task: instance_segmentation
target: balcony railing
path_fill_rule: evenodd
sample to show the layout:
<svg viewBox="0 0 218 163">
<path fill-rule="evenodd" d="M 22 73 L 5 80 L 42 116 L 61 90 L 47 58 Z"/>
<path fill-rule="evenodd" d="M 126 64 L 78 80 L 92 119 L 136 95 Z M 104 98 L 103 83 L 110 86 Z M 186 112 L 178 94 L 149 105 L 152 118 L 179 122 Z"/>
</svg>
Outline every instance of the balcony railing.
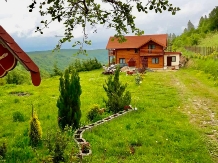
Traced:
<svg viewBox="0 0 218 163">
<path fill-rule="evenodd" d="M 115 55 L 115 51 L 114 50 L 110 50 L 112 51 L 109 51 L 109 55 L 111 56 Z"/>
<path fill-rule="evenodd" d="M 140 53 L 147 53 L 145 54 L 149 53 L 147 54 L 153 54 L 151 53 L 155 54 L 159 53 L 163 53 L 163 50 L 159 49 L 142 49 L 141 48 Z"/>
</svg>

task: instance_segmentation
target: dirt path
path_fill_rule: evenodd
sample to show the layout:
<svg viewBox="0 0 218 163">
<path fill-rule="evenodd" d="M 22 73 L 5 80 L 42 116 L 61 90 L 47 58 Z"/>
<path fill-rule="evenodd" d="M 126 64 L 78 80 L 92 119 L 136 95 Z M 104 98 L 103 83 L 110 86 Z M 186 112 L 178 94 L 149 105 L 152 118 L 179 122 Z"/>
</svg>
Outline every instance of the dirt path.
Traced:
<svg viewBox="0 0 218 163">
<path fill-rule="evenodd" d="M 218 104 L 218 87 L 213 87 L 209 84 L 204 81 L 198 76 L 192 73 L 187 70 L 182 70 L 175 73 L 168 73 L 171 78 L 172 84 L 175 85 L 179 92 L 180 97 L 183 105 L 178 108 L 190 117 L 190 122 L 201 132 L 205 135 L 204 138 L 207 143 L 209 151 L 214 160 L 214 162 L 218 162 L 218 108 L 217 110 Z"/>
</svg>

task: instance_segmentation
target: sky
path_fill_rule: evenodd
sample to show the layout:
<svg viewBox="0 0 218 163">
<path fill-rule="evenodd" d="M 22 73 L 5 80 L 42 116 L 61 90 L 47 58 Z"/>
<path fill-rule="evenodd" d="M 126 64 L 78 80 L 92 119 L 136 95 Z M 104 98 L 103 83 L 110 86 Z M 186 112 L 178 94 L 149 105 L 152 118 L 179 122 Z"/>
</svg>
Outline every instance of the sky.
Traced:
<svg viewBox="0 0 218 163">
<path fill-rule="evenodd" d="M 20 46 L 24 51 L 28 52 L 33 51 L 37 51 L 52 50 L 58 42 L 60 38 L 54 36 L 63 36 L 64 29 L 62 24 L 57 22 L 51 23 L 48 29 L 45 29 L 43 35 L 35 32 L 37 26 L 39 26 L 42 19 L 39 14 L 37 8 L 30 14 L 27 7 L 32 2 L 29 0 L 7 0 L 7 2 L 4 0 L 0 0 L 0 24 L 14 39 Z M 156 14 L 155 12 L 151 11 L 147 14 L 139 13 L 135 11 L 133 13 L 136 17 L 135 22 L 137 27 L 144 30 L 145 34 L 153 34 L 174 33 L 179 36 L 187 26 L 189 20 L 197 27 L 200 17 L 207 15 L 218 5 L 218 0 L 169 0 L 173 5 L 181 9 L 176 15 L 166 12 Z M 85 47 L 87 49 L 105 49 L 108 41 L 109 37 L 115 35 L 115 30 L 105 28 L 104 26 L 98 25 L 97 28 L 97 33 L 93 33 L 93 29 L 88 29 L 88 39 L 92 40 L 92 45 Z M 66 43 L 61 47 L 64 49 L 72 49 L 72 45 L 74 41 L 81 40 L 83 35 L 81 28 L 76 28 L 73 34 L 74 34 L 75 38 L 72 42 Z"/>
</svg>

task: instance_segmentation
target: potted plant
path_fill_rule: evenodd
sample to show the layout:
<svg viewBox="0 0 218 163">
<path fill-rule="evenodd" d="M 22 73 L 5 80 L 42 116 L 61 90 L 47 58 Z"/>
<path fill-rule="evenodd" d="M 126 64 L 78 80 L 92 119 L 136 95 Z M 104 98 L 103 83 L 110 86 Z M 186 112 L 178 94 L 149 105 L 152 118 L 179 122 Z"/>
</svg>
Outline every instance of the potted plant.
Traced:
<svg viewBox="0 0 218 163">
<path fill-rule="evenodd" d="M 82 153 L 89 153 L 90 147 L 90 146 L 89 142 L 85 142 L 81 144 L 81 149 Z"/>
</svg>

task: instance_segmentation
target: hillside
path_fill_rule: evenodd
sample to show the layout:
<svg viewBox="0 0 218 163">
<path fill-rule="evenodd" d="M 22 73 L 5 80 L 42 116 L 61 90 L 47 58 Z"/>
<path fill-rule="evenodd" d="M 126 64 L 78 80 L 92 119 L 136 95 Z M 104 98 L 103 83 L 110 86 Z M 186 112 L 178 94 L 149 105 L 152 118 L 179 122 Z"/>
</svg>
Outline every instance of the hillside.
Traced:
<svg viewBox="0 0 218 163">
<path fill-rule="evenodd" d="M 41 51 L 31 52 L 27 52 L 27 53 L 39 67 L 40 68 L 47 71 L 47 72 L 51 73 L 54 65 L 57 61 L 57 66 L 62 70 L 63 70 L 71 63 L 76 59 L 80 59 L 83 60 L 91 58 L 97 58 L 97 60 L 103 64 L 106 64 L 108 59 L 108 54 L 107 50 L 103 49 L 91 50 L 87 50 L 87 52 L 88 56 L 80 54 L 81 55 L 75 55 L 78 50 L 76 49 L 61 49 L 63 50 L 52 52 L 51 50 L 47 51 Z"/>
<path fill-rule="evenodd" d="M 210 33 L 206 35 L 206 37 L 201 39 L 199 45 L 197 46 L 205 47 L 218 46 L 218 33 Z"/>
<path fill-rule="evenodd" d="M 218 87 L 213 85 L 213 80 L 208 79 L 207 75 L 199 71 L 187 69 L 182 69 L 175 72 L 149 72 L 143 75 L 144 79 L 140 85 L 136 85 L 134 76 L 127 76 L 122 72 L 120 76 L 120 81 L 128 84 L 127 89 L 132 93 L 132 99 L 131 106 L 139 108 L 135 111 L 131 112 L 104 124 L 97 126 L 91 130 L 84 133 L 84 138 L 90 143 L 93 154 L 83 158 L 82 162 L 98 163 L 101 162 L 115 162 L 130 163 L 159 162 L 163 163 L 168 162 L 186 162 L 190 163 L 199 162 L 210 163 L 218 161 L 217 123 L 218 115 L 217 113 L 218 97 L 217 93 Z M 58 128 L 57 117 L 58 110 L 56 106 L 57 100 L 59 96 L 59 77 L 51 77 L 53 78 L 44 79 L 39 87 L 34 87 L 28 84 L 20 85 L 6 85 L 2 86 L 0 92 L 1 96 L 0 137 L 0 147 L 4 141 L 7 145 L 6 162 L 27 162 L 31 163 L 40 162 L 47 162 L 54 154 L 53 150 L 49 152 L 48 140 L 54 140 L 48 137 L 53 136 Z M 81 124 L 88 124 L 87 115 L 93 105 L 97 104 L 103 108 L 105 105 L 102 99 L 107 95 L 102 86 L 108 76 L 102 75 L 100 70 L 96 70 L 89 72 L 81 72 L 80 77 L 82 89 L 81 102 L 81 109 L 82 113 Z M 37 113 L 43 132 L 43 142 L 38 148 L 32 148 L 29 145 L 28 136 L 29 122 L 32 106 Z M 65 162 L 70 162 L 67 158 L 68 155 L 76 156 L 78 148 L 72 139 L 69 139 L 68 148 L 64 151 L 67 153 Z M 14 118 L 17 113 L 23 117 L 22 121 L 14 121 Z M 55 141 L 50 141 L 51 148 L 55 147 Z M 66 134 L 70 135 L 70 132 Z"/>
</svg>

